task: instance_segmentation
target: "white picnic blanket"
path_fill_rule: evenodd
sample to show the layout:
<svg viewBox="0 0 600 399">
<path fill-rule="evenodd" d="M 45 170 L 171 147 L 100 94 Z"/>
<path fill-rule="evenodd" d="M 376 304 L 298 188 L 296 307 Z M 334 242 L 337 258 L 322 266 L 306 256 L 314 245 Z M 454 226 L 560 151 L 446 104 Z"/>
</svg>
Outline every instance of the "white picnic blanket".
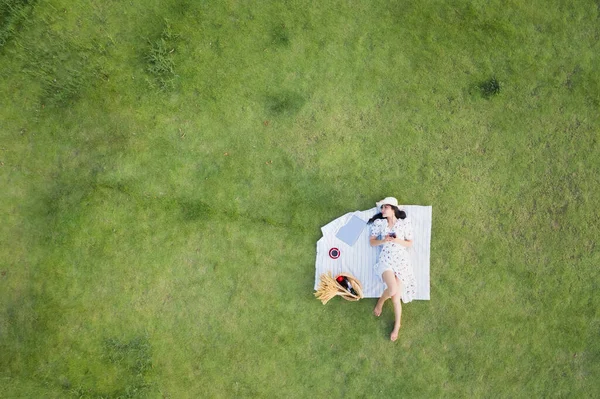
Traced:
<svg viewBox="0 0 600 399">
<path fill-rule="evenodd" d="M 374 267 L 380 247 L 371 247 L 369 243 L 370 225 L 366 225 L 367 221 L 379 211 L 374 206 L 372 209 L 348 213 L 334 220 L 321 228 L 323 236 L 317 243 L 315 270 L 315 282 L 314 289 L 317 290 L 321 274 L 331 272 L 334 277 L 340 273 L 347 272 L 355 276 L 362 284 L 364 296 L 368 298 L 380 297 L 386 285 L 374 271 Z M 413 245 L 409 250 L 412 258 L 412 263 L 417 282 L 416 300 L 430 300 L 430 245 L 432 218 L 432 206 L 405 205 L 404 210 L 412 222 L 414 238 Z M 353 245 L 349 245 L 335 235 L 341 236 L 345 241 L 353 242 L 347 238 L 349 229 L 360 234 Z M 356 219 L 352 216 L 356 216 L 365 222 L 364 227 L 361 232 Z M 349 225 L 342 230 L 344 234 L 337 234 L 345 225 Z"/>
</svg>

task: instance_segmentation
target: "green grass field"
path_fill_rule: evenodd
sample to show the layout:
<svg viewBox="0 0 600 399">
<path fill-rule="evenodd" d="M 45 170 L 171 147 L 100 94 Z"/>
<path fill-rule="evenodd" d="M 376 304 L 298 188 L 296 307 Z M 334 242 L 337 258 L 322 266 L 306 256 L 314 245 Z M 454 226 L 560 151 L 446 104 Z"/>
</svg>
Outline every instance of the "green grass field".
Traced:
<svg viewBox="0 0 600 399">
<path fill-rule="evenodd" d="M 0 0 L 0 398 L 220 398 L 243 397 L 319 398 L 466 397 L 600 397 L 599 224 L 600 188 L 600 3 L 593 1 L 228 1 Z M 389 342 L 393 311 L 389 301 L 380 320 L 371 315 L 374 298 L 352 303 L 335 298 L 324 307 L 313 295 L 315 247 L 322 226 L 345 212 L 373 207 L 375 201 L 392 194 L 405 204 L 433 205 L 431 300 L 406 304 L 399 341 Z"/>
</svg>

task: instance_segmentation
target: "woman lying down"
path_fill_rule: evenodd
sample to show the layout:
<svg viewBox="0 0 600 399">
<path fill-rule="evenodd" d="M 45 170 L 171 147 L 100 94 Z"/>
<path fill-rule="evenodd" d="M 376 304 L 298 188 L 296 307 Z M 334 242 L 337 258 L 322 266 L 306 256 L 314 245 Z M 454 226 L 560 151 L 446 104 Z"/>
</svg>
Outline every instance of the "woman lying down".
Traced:
<svg viewBox="0 0 600 399">
<path fill-rule="evenodd" d="M 388 197 L 376 204 L 381 212 L 372 217 L 367 223 L 371 224 L 370 241 L 370 246 L 382 246 L 377 262 L 374 267 L 376 274 L 381 277 L 387 287 L 379 299 L 373 311 L 376 316 L 381 316 L 383 306 L 386 300 L 391 298 L 394 307 L 395 321 L 390 337 L 391 341 L 396 341 L 401 327 L 402 302 L 407 303 L 412 301 L 416 294 L 416 280 L 410 260 L 408 249 L 413 243 L 412 223 L 404 211 L 398 205 L 397 199 L 393 197 Z"/>
</svg>

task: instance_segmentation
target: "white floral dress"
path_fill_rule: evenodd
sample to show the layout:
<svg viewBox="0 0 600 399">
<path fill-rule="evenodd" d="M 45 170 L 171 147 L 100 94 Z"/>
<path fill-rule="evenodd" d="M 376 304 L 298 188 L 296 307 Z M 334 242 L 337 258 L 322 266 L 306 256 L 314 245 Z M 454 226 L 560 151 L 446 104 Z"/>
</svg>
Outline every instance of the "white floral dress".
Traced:
<svg viewBox="0 0 600 399">
<path fill-rule="evenodd" d="M 408 248 L 396 243 L 389 242 L 382 245 L 378 258 L 378 262 L 374 267 L 376 274 L 381 278 L 385 270 L 392 270 L 402 284 L 402 290 L 401 297 L 403 302 L 407 303 L 412 301 L 416 294 L 416 280 L 410 259 Z M 404 219 L 398 219 L 391 229 L 388 226 L 387 219 L 378 219 L 374 221 L 371 227 L 371 237 L 382 239 L 388 234 L 392 232 L 396 233 L 397 238 L 408 240 L 413 240 L 412 224 L 408 216 Z"/>
</svg>

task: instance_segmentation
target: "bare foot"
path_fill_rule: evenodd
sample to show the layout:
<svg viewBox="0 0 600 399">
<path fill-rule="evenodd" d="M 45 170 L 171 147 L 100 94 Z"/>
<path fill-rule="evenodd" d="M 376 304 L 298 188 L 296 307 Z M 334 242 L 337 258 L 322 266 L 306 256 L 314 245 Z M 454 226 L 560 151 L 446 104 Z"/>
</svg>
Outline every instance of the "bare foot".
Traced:
<svg viewBox="0 0 600 399">
<path fill-rule="evenodd" d="M 375 316 L 379 317 L 381 315 L 382 311 L 382 306 L 379 306 L 379 302 L 374 309 L 373 312 Z"/>
<path fill-rule="evenodd" d="M 400 326 L 398 326 L 398 328 L 393 330 L 390 336 L 391 341 L 393 341 L 393 342 L 397 340 L 399 333 Z"/>
</svg>

